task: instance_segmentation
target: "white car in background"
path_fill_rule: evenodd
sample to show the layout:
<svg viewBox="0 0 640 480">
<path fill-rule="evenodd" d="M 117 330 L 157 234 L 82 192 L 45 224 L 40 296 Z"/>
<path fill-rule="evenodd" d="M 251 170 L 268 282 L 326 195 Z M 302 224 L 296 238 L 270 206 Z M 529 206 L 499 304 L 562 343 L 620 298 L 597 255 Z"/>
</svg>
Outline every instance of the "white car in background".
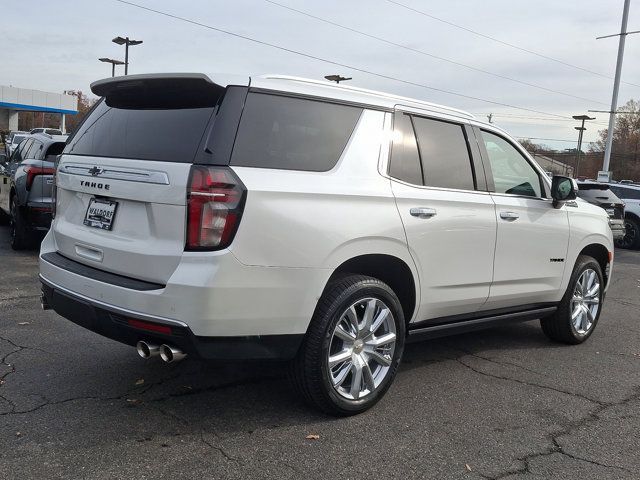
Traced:
<svg viewBox="0 0 640 480">
<path fill-rule="evenodd" d="M 626 234 L 624 238 L 620 241 L 619 245 L 624 248 L 640 249 L 640 184 L 626 183 L 620 183 L 609 183 L 608 185 L 611 191 L 625 203 L 625 218 Z"/>
<path fill-rule="evenodd" d="M 9 134 L 6 139 L 5 146 L 5 150 L 7 158 L 11 157 L 11 156 L 21 142 L 27 138 L 30 135 L 29 132 L 19 131 L 14 131 Z"/>
<path fill-rule="evenodd" d="M 408 337 L 434 337 L 537 318 L 551 340 L 577 345 L 593 334 L 611 276 L 613 244 L 606 211 L 576 198 L 576 182 L 566 177 L 549 178 L 512 136 L 459 110 L 388 94 L 317 81 L 287 77 L 252 77 L 249 84 L 220 86 L 202 74 L 156 74 L 109 78 L 92 84 L 93 93 L 103 98 L 67 143 L 58 165 L 56 216 L 39 252 L 44 305 L 85 328 L 132 346 L 145 358 L 160 356 L 166 363 L 189 357 L 228 360 L 289 360 L 298 391 L 312 404 L 334 415 L 352 415 L 373 406 L 392 384 Z"/>
</svg>

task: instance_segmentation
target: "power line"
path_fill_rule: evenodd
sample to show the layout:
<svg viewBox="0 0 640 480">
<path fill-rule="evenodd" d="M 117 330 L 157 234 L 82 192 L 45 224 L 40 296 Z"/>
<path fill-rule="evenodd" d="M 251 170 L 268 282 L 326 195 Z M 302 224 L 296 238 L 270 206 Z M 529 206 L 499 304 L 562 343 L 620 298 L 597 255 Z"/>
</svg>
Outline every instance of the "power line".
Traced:
<svg viewBox="0 0 640 480">
<path fill-rule="evenodd" d="M 498 43 L 545 59 L 604 78 L 613 79 L 611 76 L 582 67 L 549 56 L 496 38 L 449 21 L 435 16 L 426 12 L 419 10 L 394 0 L 385 0 L 388 2 L 424 16 L 484 38 Z M 628 82 L 621 82 L 630 85 L 640 87 L 639 84 Z"/>
<path fill-rule="evenodd" d="M 461 67 L 481 73 L 506 80 L 552 93 L 566 96 L 603 105 L 609 105 L 607 103 L 548 88 L 543 86 L 524 81 L 486 70 L 469 65 L 444 57 L 427 52 L 426 51 L 414 48 L 371 34 L 356 29 L 324 18 L 309 13 L 277 2 L 272 0 L 263 0 L 271 4 L 296 13 L 345 30 L 370 38 L 389 45 L 407 50 Z"/>
<path fill-rule="evenodd" d="M 286 52 L 338 66 L 381 78 L 394 81 L 408 85 L 419 87 L 463 98 L 525 111 L 547 115 L 562 118 L 567 118 L 565 116 L 490 100 L 463 94 L 458 92 L 442 89 L 420 83 L 402 79 L 388 75 L 372 71 L 364 68 L 356 67 L 288 48 L 223 29 L 165 12 L 141 5 L 125 0 L 114 0 L 117 2 L 135 7 L 144 10 L 212 30 L 262 45 L 281 50 Z"/>
</svg>

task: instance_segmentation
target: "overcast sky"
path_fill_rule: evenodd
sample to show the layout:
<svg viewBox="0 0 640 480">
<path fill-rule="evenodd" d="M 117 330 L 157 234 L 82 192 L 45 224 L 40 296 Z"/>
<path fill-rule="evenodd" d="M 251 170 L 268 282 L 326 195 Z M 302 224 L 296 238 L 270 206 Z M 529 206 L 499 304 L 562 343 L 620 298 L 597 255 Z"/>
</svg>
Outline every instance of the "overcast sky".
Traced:
<svg viewBox="0 0 640 480">
<path fill-rule="evenodd" d="M 613 80 L 572 68 L 504 45 L 457 28 L 385 0 L 337 1 L 274 0 L 281 4 L 423 52 L 544 88 L 538 88 L 482 73 L 376 40 L 305 16 L 263 0 L 153 0 L 131 0 L 135 3 L 273 44 L 368 71 L 465 95 L 542 112 L 538 113 L 506 107 L 375 76 L 252 42 L 110 0 L 58 0 L 54 1 L 2 2 L 2 26 L 0 33 L 0 84 L 57 92 L 74 88 L 88 92 L 91 81 L 110 75 L 110 65 L 98 62 L 97 57 L 124 58 L 124 48 L 110 42 L 117 34 L 143 40 L 144 44 L 130 49 L 130 73 L 185 71 L 208 73 L 215 81 L 217 72 L 251 75 L 278 73 L 315 78 L 335 73 L 355 78 L 349 84 L 386 91 L 465 109 L 479 116 L 494 112 L 494 121 L 516 136 L 562 140 L 575 138 L 574 122 L 561 119 L 549 120 L 549 114 L 568 116 L 585 113 L 589 109 L 609 110 Z M 394 0 L 414 9 L 498 39 L 612 77 L 615 69 L 618 38 L 595 40 L 596 36 L 619 32 L 623 0 L 585 0 L 575 1 L 539 0 L 532 2 L 505 0 Z M 638 86 L 622 83 L 619 104 L 640 97 L 640 34 L 628 37 L 622 79 Z M 607 121 L 607 114 L 596 114 L 597 118 L 584 137 L 591 142 Z M 640 5 L 631 6 L 629 30 L 640 30 Z M 569 142 L 539 141 L 557 148 L 575 147 Z M 545 89 L 555 90 L 572 96 L 549 92 Z"/>
</svg>

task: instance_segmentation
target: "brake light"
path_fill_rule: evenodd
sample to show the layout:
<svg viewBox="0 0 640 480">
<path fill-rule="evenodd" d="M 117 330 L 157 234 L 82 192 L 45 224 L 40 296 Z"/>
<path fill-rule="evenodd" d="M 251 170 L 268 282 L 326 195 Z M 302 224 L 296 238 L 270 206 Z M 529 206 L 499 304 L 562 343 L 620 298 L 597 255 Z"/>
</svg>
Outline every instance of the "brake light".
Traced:
<svg viewBox="0 0 640 480">
<path fill-rule="evenodd" d="M 41 167 L 28 165 L 24 167 L 24 170 L 27 175 L 26 182 L 26 189 L 30 190 L 31 187 L 36 176 L 41 175 L 51 175 L 55 174 L 55 169 L 47 167 Z"/>
<path fill-rule="evenodd" d="M 191 166 L 187 200 L 187 235 L 186 250 L 216 250 L 225 248 L 231 243 L 238 227 L 244 206 L 246 188 L 230 168 L 226 167 Z"/>
</svg>

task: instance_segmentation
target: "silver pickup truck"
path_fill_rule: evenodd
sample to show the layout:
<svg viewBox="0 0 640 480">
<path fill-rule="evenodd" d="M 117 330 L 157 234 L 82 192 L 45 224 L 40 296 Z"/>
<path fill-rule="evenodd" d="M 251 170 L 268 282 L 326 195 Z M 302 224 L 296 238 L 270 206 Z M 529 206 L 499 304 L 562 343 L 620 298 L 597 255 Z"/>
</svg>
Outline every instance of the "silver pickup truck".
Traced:
<svg viewBox="0 0 640 480">
<path fill-rule="evenodd" d="M 4 157 L 0 164 L 0 215 L 9 219 L 11 227 L 11 247 L 16 250 L 27 248 L 32 245 L 40 232 L 46 232 L 49 228 L 52 217 L 52 197 L 56 157 L 63 151 L 67 136 L 38 133 L 27 137 L 13 152 L 10 158 Z"/>
</svg>

